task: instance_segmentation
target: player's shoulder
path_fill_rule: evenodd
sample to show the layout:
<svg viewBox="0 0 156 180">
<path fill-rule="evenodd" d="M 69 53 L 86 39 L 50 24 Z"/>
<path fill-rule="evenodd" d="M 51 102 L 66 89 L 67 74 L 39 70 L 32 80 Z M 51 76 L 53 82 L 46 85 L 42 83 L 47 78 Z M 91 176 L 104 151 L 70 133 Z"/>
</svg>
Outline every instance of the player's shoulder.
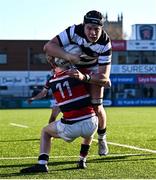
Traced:
<svg viewBox="0 0 156 180">
<path fill-rule="evenodd" d="M 84 30 L 84 28 L 83 24 L 74 24 L 72 25 L 67 28 L 72 29 L 73 29 L 76 34 L 83 34 Z"/>
<path fill-rule="evenodd" d="M 73 27 L 77 29 L 79 29 L 83 28 L 83 24 L 82 23 L 80 24 L 74 24 L 68 27 Z"/>
<path fill-rule="evenodd" d="M 109 44 L 107 43 L 111 42 L 110 38 L 106 31 L 104 30 L 103 29 L 102 34 L 98 41 L 99 44 L 104 45 Z"/>
<path fill-rule="evenodd" d="M 50 83 L 51 81 L 54 77 L 54 75 L 52 75 L 47 79 L 47 83 Z"/>
</svg>

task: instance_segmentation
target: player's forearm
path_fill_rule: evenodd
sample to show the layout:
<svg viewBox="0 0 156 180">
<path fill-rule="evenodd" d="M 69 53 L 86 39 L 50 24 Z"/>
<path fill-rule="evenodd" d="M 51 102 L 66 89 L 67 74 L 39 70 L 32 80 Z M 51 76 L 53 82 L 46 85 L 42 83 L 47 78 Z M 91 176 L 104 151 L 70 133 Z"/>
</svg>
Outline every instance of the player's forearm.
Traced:
<svg viewBox="0 0 156 180">
<path fill-rule="evenodd" d="M 111 87 L 111 83 L 109 77 L 107 77 L 103 74 L 94 74 L 90 75 L 88 74 L 84 74 L 84 78 L 83 79 L 84 81 L 89 83 L 94 84 L 101 86 L 107 87 Z"/>
<path fill-rule="evenodd" d="M 52 41 L 54 40 L 50 41 L 44 46 L 44 50 L 48 56 L 56 57 L 62 59 L 66 60 L 74 64 L 79 62 L 80 60 L 80 59 L 79 55 L 75 54 L 72 54 L 67 52 L 61 47 L 59 45 L 57 41 L 58 40 Z"/>
<path fill-rule="evenodd" d="M 33 100 L 32 101 L 44 98 L 47 94 L 46 92 L 41 92 L 35 96 L 29 99 Z"/>
<path fill-rule="evenodd" d="M 64 49 L 60 47 L 58 43 L 57 41 L 56 43 L 56 39 L 55 41 L 50 41 L 44 46 L 44 50 L 48 56 L 51 56 L 67 60 L 69 59 L 68 55 L 69 56 L 67 52 L 63 50 Z"/>
<path fill-rule="evenodd" d="M 52 46 L 48 46 L 46 50 L 46 53 L 51 56 L 57 57 L 62 59 L 69 60 L 67 59 L 68 57 L 68 56 L 66 52 L 60 47 L 57 45 L 53 43 L 53 44 L 50 45 Z"/>
<path fill-rule="evenodd" d="M 84 81 L 88 83 L 95 84 L 100 86 L 109 87 L 111 86 L 111 82 L 110 81 L 108 72 L 107 74 L 100 73 L 98 74 L 82 74 L 79 70 L 75 69 L 70 69 L 70 70 L 65 73 L 67 74 L 71 77 L 78 79 L 82 81 Z"/>
</svg>

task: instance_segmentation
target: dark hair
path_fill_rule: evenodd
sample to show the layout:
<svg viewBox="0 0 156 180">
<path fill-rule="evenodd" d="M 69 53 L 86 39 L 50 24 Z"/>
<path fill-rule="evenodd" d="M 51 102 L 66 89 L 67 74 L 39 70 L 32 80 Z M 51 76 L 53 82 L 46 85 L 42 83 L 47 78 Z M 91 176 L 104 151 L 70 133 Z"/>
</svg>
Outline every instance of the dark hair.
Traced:
<svg viewBox="0 0 156 180">
<path fill-rule="evenodd" d="M 87 23 L 96 24 L 102 26 L 104 25 L 105 18 L 104 17 L 101 13 L 95 10 L 94 10 L 87 12 L 87 13 L 84 17 L 84 24 L 89 24 Z"/>
</svg>

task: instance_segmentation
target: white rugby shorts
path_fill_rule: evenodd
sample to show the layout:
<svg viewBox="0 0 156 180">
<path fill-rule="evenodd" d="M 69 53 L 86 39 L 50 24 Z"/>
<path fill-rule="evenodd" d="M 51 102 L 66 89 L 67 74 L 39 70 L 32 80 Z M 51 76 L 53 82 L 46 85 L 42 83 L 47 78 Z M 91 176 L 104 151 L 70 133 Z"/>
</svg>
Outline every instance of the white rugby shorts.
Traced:
<svg viewBox="0 0 156 180">
<path fill-rule="evenodd" d="M 98 125 L 98 120 L 97 116 L 94 116 L 89 118 L 73 124 L 65 124 L 60 121 L 62 120 L 55 121 L 55 127 L 54 127 L 56 132 L 60 137 L 61 138 L 66 141 L 70 142 L 74 140 L 79 137 L 87 138 L 89 137 L 93 137 L 95 132 L 96 132 Z"/>
</svg>

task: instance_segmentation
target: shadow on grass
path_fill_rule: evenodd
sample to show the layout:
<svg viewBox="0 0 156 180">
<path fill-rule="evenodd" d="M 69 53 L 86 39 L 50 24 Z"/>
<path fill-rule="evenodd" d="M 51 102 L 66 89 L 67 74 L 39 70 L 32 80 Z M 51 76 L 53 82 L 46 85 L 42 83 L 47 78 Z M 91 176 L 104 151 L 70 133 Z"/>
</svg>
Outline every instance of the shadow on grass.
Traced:
<svg viewBox="0 0 156 180">
<path fill-rule="evenodd" d="M 35 164 L 26 163 L 28 164 L 9 165 L 1 165 L 0 168 L 14 168 L 18 167 L 17 168 L 19 167 L 19 172 L 15 173 L 8 173 L 0 174 L 0 178 L 9 177 L 21 176 L 26 175 L 34 175 L 37 173 L 28 173 L 26 174 L 20 173 L 20 169 L 34 165 Z M 77 162 L 75 161 L 62 161 L 60 162 L 50 162 L 49 161 L 48 166 L 54 166 L 63 165 L 74 164 Z M 60 169 L 53 169 L 55 170 L 51 169 L 50 171 L 52 172 L 55 171 L 70 170 L 77 169 L 76 164 L 75 167 Z"/>
<path fill-rule="evenodd" d="M 21 173 L 8 173 L 4 174 L 0 174 L 0 178 L 6 178 L 6 177 L 8 178 L 11 177 L 9 178 L 17 176 L 21 176 Z"/>
<path fill-rule="evenodd" d="M 143 157 L 147 156 L 150 156 L 155 155 L 151 153 L 149 154 L 139 154 L 129 155 L 113 156 L 109 157 L 111 156 L 102 156 L 99 158 L 95 158 L 87 161 L 87 163 L 99 163 L 108 162 L 112 162 L 127 161 L 135 161 L 150 160 L 155 160 L 156 158 L 149 158 L 151 157 L 147 158 L 145 158 L 139 159 L 141 158 L 132 159 L 128 159 L 126 158 L 132 157 L 136 157 L 140 156 L 138 157 L 143 156 Z"/>
<path fill-rule="evenodd" d="M 92 163 L 102 163 L 111 162 L 128 161 L 143 161 L 156 160 L 156 158 L 150 157 L 144 157 L 146 156 L 150 156 L 155 154 L 133 154 L 135 155 L 131 155 L 111 156 L 103 156 L 99 158 L 89 159 L 87 160 L 87 164 Z M 75 166 L 74 167 L 66 168 L 60 168 L 54 169 L 50 168 L 49 174 L 51 172 L 62 171 L 77 170 L 75 169 L 79 170 L 76 166 L 77 161 L 56 161 L 54 162 L 49 162 L 48 164 L 49 168 L 50 166 L 54 167 L 58 166 L 71 164 Z M 32 166 L 34 164 L 16 164 L 14 165 L 1 165 L 0 168 L 10 168 L 19 167 L 19 171 L 24 167 Z M 23 174 L 19 172 L 20 173 L 16 172 L 18 173 L 10 173 L 0 174 L 1 179 L 2 178 L 7 177 L 13 177 L 17 176 L 28 175 L 28 174 Z M 127 159 L 125 158 L 133 157 L 135 156 L 142 156 L 145 158 L 140 159 L 141 158 L 131 159 Z M 29 173 L 30 176 L 31 174 L 33 175 L 37 173 Z"/>
<path fill-rule="evenodd" d="M 0 141 L 0 143 L 3 142 L 14 142 L 27 141 L 40 141 L 40 139 L 19 139 L 17 140 L 6 140 Z"/>
</svg>

